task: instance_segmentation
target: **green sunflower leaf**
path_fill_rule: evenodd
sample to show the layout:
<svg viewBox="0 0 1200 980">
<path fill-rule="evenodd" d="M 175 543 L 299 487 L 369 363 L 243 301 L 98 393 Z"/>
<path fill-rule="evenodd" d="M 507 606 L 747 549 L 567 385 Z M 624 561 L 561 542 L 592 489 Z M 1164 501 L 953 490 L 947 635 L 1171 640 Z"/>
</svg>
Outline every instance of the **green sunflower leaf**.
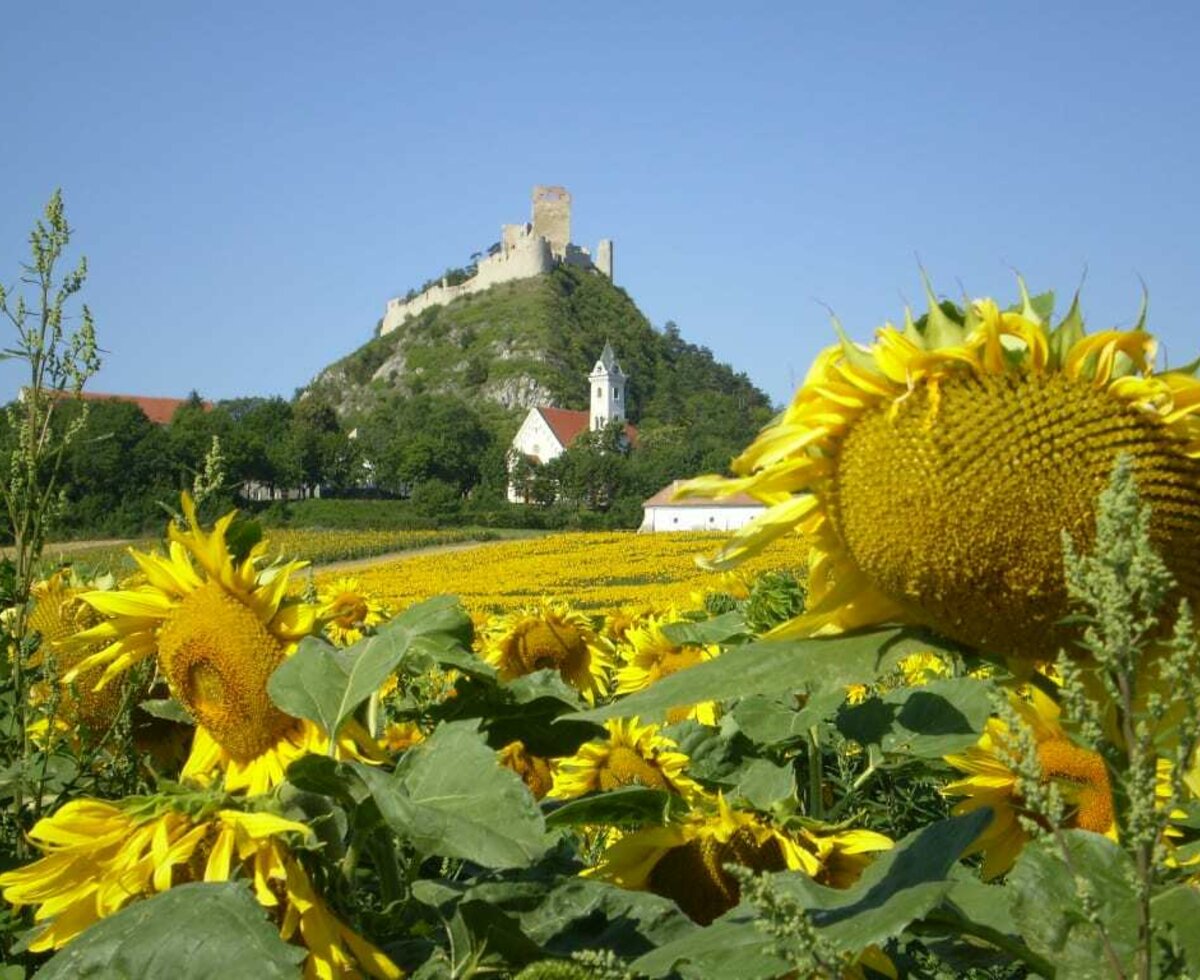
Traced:
<svg viewBox="0 0 1200 980">
<path fill-rule="evenodd" d="M 1024 940 L 1032 950 L 1057 966 L 1057 978 L 1094 977 L 1099 969 L 1108 976 L 1105 942 L 1097 926 L 1092 922 L 1080 889 L 1090 894 L 1090 903 L 1107 933 L 1110 944 L 1126 975 L 1133 976 L 1132 955 L 1137 943 L 1137 912 L 1132 883 L 1135 877 L 1131 860 L 1118 846 L 1101 835 L 1085 831 L 1069 830 L 1061 834 L 1071 858 L 1073 873 L 1069 872 L 1054 838 L 1043 838 L 1025 847 L 1008 877 L 1014 919 Z"/>
<path fill-rule="evenodd" d="M 546 669 L 502 683 L 494 675 L 463 678 L 456 685 L 456 696 L 430 710 L 435 719 L 449 721 L 480 719 L 490 745 L 498 749 L 513 741 L 521 740 L 532 754 L 543 756 L 571 755 L 584 742 L 603 735 L 602 727 L 579 720 L 578 711 L 585 703 L 577 692 L 563 681 L 558 671 Z"/>
<path fill-rule="evenodd" d="M 141 701 L 139 707 L 149 715 L 159 719 L 194 726 L 195 722 L 184 706 L 177 700 L 173 698 L 162 698 Z"/>
<path fill-rule="evenodd" d="M 720 657 L 688 667 L 612 704 L 579 713 L 571 719 L 599 722 L 615 717 L 639 717 L 644 721 L 661 720 L 670 709 L 709 701 L 807 690 L 810 695 L 855 683 L 870 683 L 880 674 L 895 668 L 904 656 L 918 652 L 957 649 L 925 631 L 912 628 L 886 628 L 824 638 L 789 641 L 764 641 L 730 649 Z"/>
<path fill-rule="evenodd" d="M 274 978 L 299 978 L 306 950 L 285 942 L 244 883 L 187 883 L 144 901 L 136 902 L 89 928 L 42 967 L 37 976 L 51 980 L 73 980 L 84 977 L 119 977 L 130 980 L 170 977 L 174 980 L 203 980 L 218 976 L 232 980 L 267 980 Z"/>
<path fill-rule="evenodd" d="M 768 811 L 776 803 L 793 797 L 795 792 L 795 779 L 792 766 L 788 764 L 778 764 L 762 758 L 751 760 L 738 774 L 737 781 L 729 795 L 734 800 L 743 800 L 756 810 Z"/>
<path fill-rule="evenodd" d="M 455 650 L 470 642 L 471 628 L 470 619 L 453 596 L 440 596 L 410 607 L 371 636 L 344 650 L 338 650 L 318 637 L 305 637 L 296 652 L 277 668 L 268 682 L 268 693 L 279 708 L 292 716 L 312 720 L 333 737 L 359 706 L 371 696 L 412 650 Z"/>
<path fill-rule="evenodd" d="M 935 680 L 919 687 L 900 688 L 859 705 L 846 706 L 839 711 L 836 724 L 842 735 L 863 745 L 878 744 L 885 753 L 933 759 L 964 749 L 976 742 L 990 715 L 992 685 L 985 681 L 969 678 Z"/>
<path fill-rule="evenodd" d="M 686 644 L 704 645 L 724 643 L 746 634 L 747 628 L 741 613 L 735 611 L 698 622 L 681 621 L 667 624 L 662 627 L 663 634 L 670 642 L 681 645 Z"/>
<path fill-rule="evenodd" d="M 384 821 L 403 839 L 411 842 L 421 855 L 457 858 L 490 868 L 525 868 L 545 852 L 549 843 L 543 816 L 518 774 L 499 765 L 496 754 L 485 742 L 474 721 L 441 724 L 427 740 L 411 748 L 393 774 L 360 763 L 353 766 L 369 790 Z"/>
<path fill-rule="evenodd" d="M 794 696 L 774 697 L 758 695 L 742 699 L 733 708 L 731 714 L 740 731 L 755 743 L 765 747 L 788 745 L 807 738 L 812 727 L 835 715 L 846 702 L 845 688 L 833 686 L 815 695 L 803 698 L 799 704 Z"/>
<path fill-rule="evenodd" d="M 552 954 L 562 956 L 584 949 L 608 949 L 623 957 L 630 958 L 644 953 L 650 948 L 702 931 L 681 912 L 673 901 L 648 892 L 632 891 L 592 879 L 571 877 L 557 884 L 532 908 L 527 902 L 519 914 L 523 932 Z"/>
<path fill-rule="evenodd" d="M 628 786 L 609 791 L 593 794 L 555 806 L 552 801 L 543 803 L 548 828 L 588 825 L 643 826 L 650 824 L 663 824 L 679 818 L 689 810 L 687 804 L 676 794 L 638 786 Z"/>
<path fill-rule="evenodd" d="M 1200 975 L 1200 929 L 1196 928 L 1200 921 L 1200 891 L 1193 885 L 1184 883 L 1171 888 L 1151 900 L 1151 915 L 1157 929 L 1165 925 L 1169 927 L 1172 940 L 1185 961 L 1187 975 Z"/>
</svg>

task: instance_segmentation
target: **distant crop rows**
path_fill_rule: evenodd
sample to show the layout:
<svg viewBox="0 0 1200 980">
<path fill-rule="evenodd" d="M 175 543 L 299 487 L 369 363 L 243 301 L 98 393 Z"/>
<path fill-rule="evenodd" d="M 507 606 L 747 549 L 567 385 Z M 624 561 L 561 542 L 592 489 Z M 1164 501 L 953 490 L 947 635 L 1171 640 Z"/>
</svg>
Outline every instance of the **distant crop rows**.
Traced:
<svg viewBox="0 0 1200 980">
<path fill-rule="evenodd" d="M 494 540 L 497 532 L 481 529 L 409 530 L 340 530 L 271 528 L 267 532 L 271 547 L 270 555 L 305 559 L 316 565 L 365 558 L 394 552 L 467 542 Z M 101 571 L 111 570 L 119 574 L 132 571 L 134 566 L 126 545 L 109 545 L 56 551 L 52 545 L 47 547 L 44 559 L 52 567 L 69 562 L 83 569 Z M 132 542 L 131 546 L 145 552 L 158 546 L 155 538 Z"/>
</svg>

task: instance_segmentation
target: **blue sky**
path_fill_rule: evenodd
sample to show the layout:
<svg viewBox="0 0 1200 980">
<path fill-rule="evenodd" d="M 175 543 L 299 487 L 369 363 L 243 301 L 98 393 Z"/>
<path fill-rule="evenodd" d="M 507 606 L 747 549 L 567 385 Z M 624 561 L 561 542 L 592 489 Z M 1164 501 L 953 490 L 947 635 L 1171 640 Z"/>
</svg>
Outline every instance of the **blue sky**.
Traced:
<svg viewBox="0 0 1200 980">
<path fill-rule="evenodd" d="M 1093 328 L 1133 322 L 1143 279 L 1151 292 L 1151 323 L 1173 364 L 1200 352 L 1195 298 L 1200 261 L 1200 70 L 1200 12 L 1189 3 L 698 3 L 649 4 L 317 3 L 200 4 L 47 2 L 8 10 L 0 38 L 0 92 L 5 93 L 0 159 L 0 278 L 12 284 L 30 223 L 58 185 L 92 273 L 86 293 L 108 356 L 93 389 L 163 395 L 290 394 L 324 365 L 367 341 L 387 299 L 496 241 L 501 223 L 525 220 L 531 184 L 564 183 L 574 193 L 574 239 L 615 238 L 617 278 L 657 326 L 670 319 L 783 402 L 830 335 L 825 303 L 860 340 L 920 297 L 919 260 L 942 293 L 1015 297 L 1014 268 L 1035 288 L 1058 288 L 1064 306 L 1085 275 L 1084 309 Z M 19 379 L 10 364 L 0 369 L 0 398 L 14 395 Z"/>
</svg>

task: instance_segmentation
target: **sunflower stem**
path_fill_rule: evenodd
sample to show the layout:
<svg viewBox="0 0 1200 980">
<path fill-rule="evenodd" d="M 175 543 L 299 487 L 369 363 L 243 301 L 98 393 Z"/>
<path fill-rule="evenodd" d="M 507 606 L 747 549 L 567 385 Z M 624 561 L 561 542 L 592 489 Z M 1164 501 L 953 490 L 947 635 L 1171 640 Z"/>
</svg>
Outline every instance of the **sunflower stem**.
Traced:
<svg viewBox="0 0 1200 980">
<path fill-rule="evenodd" d="M 375 868 L 379 876 L 380 894 L 385 906 L 404 898 L 404 888 L 402 884 L 394 846 L 389 838 L 371 838 L 368 847 Z"/>
<path fill-rule="evenodd" d="M 822 756 L 820 735 L 818 725 L 810 727 L 808 734 L 809 806 L 809 814 L 816 819 L 824 819 L 825 813 L 823 794 L 822 769 Z"/>
<path fill-rule="evenodd" d="M 352 886 L 354 876 L 358 863 L 362 846 L 362 833 L 355 830 L 340 864 L 340 871 L 346 882 Z"/>
</svg>

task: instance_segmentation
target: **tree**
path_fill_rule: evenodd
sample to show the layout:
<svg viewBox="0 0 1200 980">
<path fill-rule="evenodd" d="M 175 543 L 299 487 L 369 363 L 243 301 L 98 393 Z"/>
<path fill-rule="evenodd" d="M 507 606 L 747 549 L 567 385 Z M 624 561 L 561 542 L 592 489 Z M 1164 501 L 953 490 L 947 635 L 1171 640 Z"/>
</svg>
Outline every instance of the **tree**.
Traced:
<svg viewBox="0 0 1200 980">
<path fill-rule="evenodd" d="M 409 398 L 396 397 L 384 403 L 369 415 L 360 428 L 365 455 L 375 470 L 378 484 L 384 489 L 407 495 L 418 484 L 435 479 L 454 485 L 462 494 L 480 482 L 480 461 L 492 443 L 492 435 L 476 411 L 465 401 L 450 396 L 420 395 Z"/>
<path fill-rule="evenodd" d="M 553 463 L 557 474 L 562 497 L 594 511 L 607 511 L 622 492 L 628 481 L 627 442 L 623 422 L 614 421 L 601 430 L 586 433 L 577 438 Z"/>
<path fill-rule="evenodd" d="M 171 499 L 176 489 L 169 474 L 163 470 L 162 459 L 169 457 L 169 438 L 164 428 L 150 421 L 136 402 L 109 400 L 90 403 L 83 414 L 81 402 L 62 406 L 63 424 L 71 424 L 78 415 L 84 419 L 78 438 L 67 447 L 63 468 L 63 483 L 67 501 L 62 527 L 76 532 L 124 535 L 138 534 L 163 517 L 157 502 Z"/>
<path fill-rule="evenodd" d="M 185 402 L 176 409 L 168 428 L 169 443 L 175 476 L 176 489 L 181 490 L 190 488 L 197 472 L 202 470 L 205 458 L 212 444 L 212 436 L 217 435 L 226 446 L 230 446 L 233 423 L 228 413 L 217 409 L 208 410 L 198 392 L 193 391 Z"/>
</svg>

